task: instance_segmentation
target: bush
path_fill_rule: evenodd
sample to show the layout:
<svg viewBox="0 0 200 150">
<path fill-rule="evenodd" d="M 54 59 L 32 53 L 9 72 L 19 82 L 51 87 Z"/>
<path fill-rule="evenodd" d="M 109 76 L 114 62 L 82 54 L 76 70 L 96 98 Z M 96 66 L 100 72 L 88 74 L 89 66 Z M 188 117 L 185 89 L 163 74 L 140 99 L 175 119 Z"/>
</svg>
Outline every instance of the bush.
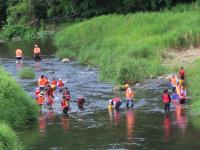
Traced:
<svg viewBox="0 0 200 150">
<path fill-rule="evenodd" d="M 0 68 L 0 115 L 0 120 L 2 121 L 6 121 L 10 125 L 13 127 L 20 127 L 24 125 L 29 121 L 32 120 L 36 120 L 37 116 L 38 110 L 37 106 L 34 100 L 25 93 L 25 92 L 19 85 L 16 81 L 7 74 L 3 68 Z"/>
<path fill-rule="evenodd" d="M 34 79 L 35 78 L 35 74 L 33 70 L 30 68 L 25 68 L 23 69 L 18 72 L 18 76 L 22 79 Z"/>
<path fill-rule="evenodd" d="M 3 150 L 22 150 L 23 148 L 21 144 L 20 145 L 17 137 L 13 130 L 6 124 L 4 123 L 0 123 L 0 149 Z"/>
</svg>

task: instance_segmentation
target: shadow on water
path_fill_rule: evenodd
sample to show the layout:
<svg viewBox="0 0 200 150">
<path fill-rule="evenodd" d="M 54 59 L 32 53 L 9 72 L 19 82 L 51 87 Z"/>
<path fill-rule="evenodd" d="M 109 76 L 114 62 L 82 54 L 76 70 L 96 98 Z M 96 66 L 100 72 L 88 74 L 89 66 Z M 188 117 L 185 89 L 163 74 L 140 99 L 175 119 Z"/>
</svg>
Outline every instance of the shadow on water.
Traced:
<svg viewBox="0 0 200 150">
<path fill-rule="evenodd" d="M 78 62 L 73 61 L 66 64 L 61 63 L 58 59 L 51 57 L 56 49 L 50 42 L 42 41 L 36 41 L 26 42 L 21 42 L 0 44 L 1 63 L 16 79 L 33 98 L 34 90 L 38 78 L 41 74 L 45 74 L 49 79 L 56 78 L 62 78 L 66 86 L 69 88 L 72 98 L 70 105 L 71 110 L 68 116 L 61 115 L 60 107 L 61 93 L 56 93 L 54 110 L 49 110 L 44 108 L 38 119 L 37 124 L 18 133 L 25 145 L 27 145 L 27 149 L 35 149 L 39 150 L 52 149 L 58 150 L 67 149 L 131 149 L 158 150 L 162 149 L 171 150 L 175 149 L 190 150 L 197 149 L 200 145 L 198 141 L 199 133 L 200 129 L 196 128 L 191 122 L 188 113 L 177 109 L 174 104 L 170 113 L 165 115 L 162 109 L 162 103 L 160 97 L 162 89 L 166 87 L 166 82 L 159 80 L 148 80 L 139 88 L 134 89 L 136 93 L 135 101 L 135 109 L 125 109 L 125 100 L 120 110 L 107 110 L 108 100 L 113 97 L 118 96 L 124 97 L 124 92 L 112 92 L 113 84 L 100 82 L 97 69 L 80 66 Z M 36 74 L 36 78 L 32 80 L 26 80 L 20 79 L 16 76 L 16 72 L 27 66 L 32 67 Z M 42 62 L 34 62 L 32 59 L 32 48 L 35 43 L 41 46 L 43 57 Z M 20 47 L 24 49 L 25 57 L 23 64 L 15 64 L 14 53 L 16 47 Z M 83 96 L 87 99 L 84 110 L 79 110 L 77 106 L 76 100 L 79 96 Z"/>
</svg>

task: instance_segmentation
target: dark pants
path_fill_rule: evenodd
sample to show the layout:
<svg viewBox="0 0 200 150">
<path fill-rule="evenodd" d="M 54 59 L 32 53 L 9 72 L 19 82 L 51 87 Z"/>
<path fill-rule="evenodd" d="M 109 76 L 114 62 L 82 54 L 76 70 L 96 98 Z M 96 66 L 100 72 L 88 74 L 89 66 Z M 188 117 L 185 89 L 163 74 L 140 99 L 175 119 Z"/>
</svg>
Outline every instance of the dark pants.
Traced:
<svg viewBox="0 0 200 150">
<path fill-rule="evenodd" d="M 63 110 L 63 114 L 67 114 L 69 110 L 69 107 L 65 107 Z"/>
<path fill-rule="evenodd" d="M 129 102 L 131 104 L 131 108 L 135 107 L 134 106 L 134 104 L 132 99 L 127 99 L 126 106 L 128 109 L 129 107 Z"/>
<path fill-rule="evenodd" d="M 41 61 L 40 53 L 35 53 L 34 56 L 35 61 Z"/>
<path fill-rule="evenodd" d="M 184 80 L 185 78 L 185 76 L 180 76 L 180 79 Z"/>
<path fill-rule="evenodd" d="M 164 110 L 165 112 L 169 112 L 170 110 L 170 103 L 164 103 Z"/>
<path fill-rule="evenodd" d="M 115 106 L 116 109 L 119 109 L 120 105 L 121 107 L 122 102 L 120 101 L 121 102 L 117 102 Z"/>
</svg>

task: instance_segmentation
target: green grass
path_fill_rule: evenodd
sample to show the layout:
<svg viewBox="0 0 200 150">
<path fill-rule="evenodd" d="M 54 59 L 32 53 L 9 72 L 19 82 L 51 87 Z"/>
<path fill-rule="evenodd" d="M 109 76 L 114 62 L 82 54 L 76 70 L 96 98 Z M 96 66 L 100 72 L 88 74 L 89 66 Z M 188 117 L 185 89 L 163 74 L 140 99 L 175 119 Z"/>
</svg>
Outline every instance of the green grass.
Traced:
<svg viewBox="0 0 200 150">
<path fill-rule="evenodd" d="M 21 70 L 17 73 L 20 78 L 23 79 L 34 79 L 35 78 L 35 74 L 32 68 L 25 68 Z"/>
<path fill-rule="evenodd" d="M 17 137 L 15 133 L 8 125 L 4 123 L 0 123 L 0 149 L 3 150 L 22 150 L 23 148 L 21 144 L 20 145 Z"/>
<path fill-rule="evenodd" d="M 7 74 L 3 68 L 0 68 L 0 120 L 3 121 L 7 122 L 11 127 L 21 127 L 27 123 L 31 120 L 36 120 L 37 115 L 38 111 L 37 106 L 32 98 L 28 96 L 25 92 L 14 79 Z"/>
<path fill-rule="evenodd" d="M 140 13 L 124 15 L 112 15 L 102 16 L 81 22 L 65 28 L 56 34 L 55 38 L 55 42 L 59 49 L 57 53 L 57 56 L 62 58 L 67 57 L 80 60 L 82 64 L 92 64 L 100 69 L 100 75 L 101 79 L 109 81 L 120 82 L 122 83 L 126 81 L 133 82 L 138 82 L 142 81 L 146 78 L 163 74 L 168 70 L 162 64 L 162 54 L 168 49 L 176 49 L 178 50 L 187 48 L 191 45 L 196 47 L 199 46 L 200 40 L 200 17 L 199 8 L 192 5 L 187 7 L 181 5 L 171 11 L 144 13 Z"/>
<path fill-rule="evenodd" d="M 187 80 L 189 94 L 193 97 L 190 98 L 192 98 L 192 102 L 191 106 L 192 110 L 191 111 L 196 114 L 200 114 L 200 91 L 199 93 L 200 85 L 200 68 L 199 70 L 200 66 L 200 60 L 197 61 L 193 64 L 187 67 L 188 72 L 187 73 L 187 78 L 188 82 Z"/>
</svg>

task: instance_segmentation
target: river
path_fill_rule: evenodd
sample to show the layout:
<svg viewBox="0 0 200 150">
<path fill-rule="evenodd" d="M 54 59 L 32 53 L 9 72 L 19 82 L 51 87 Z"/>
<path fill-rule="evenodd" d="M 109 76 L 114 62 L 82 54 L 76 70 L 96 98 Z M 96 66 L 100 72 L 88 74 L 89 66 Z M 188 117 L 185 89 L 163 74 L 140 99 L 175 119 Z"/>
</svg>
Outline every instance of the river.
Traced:
<svg viewBox="0 0 200 150">
<path fill-rule="evenodd" d="M 60 109 L 60 95 L 58 92 L 56 95 L 54 110 L 48 110 L 44 108 L 38 117 L 38 121 L 34 124 L 19 131 L 18 134 L 26 149 L 35 150 L 45 150 L 100 149 L 113 149 L 156 150 L 190 150 L 199 149 L 200 145 L 199 140 L 200 134 L 200 130 L 193 125 L 191 118 L 188 112 L 178 112 L 172 105 L 172 111 L 168 114 L 164 114 L 162 109 L 161 94 L 162 90 L 167 87 L 167 82 L 160 80 L 148 80 L 139 87 L 134 89 L 136 94 L 135 101 L 135 109 L 125 109 L 125 101 L 120 110 L 108 111 L 107 106 L 109 99 L 118 96 L 124 97 L 124 92 L 113 92 L 112 89 L 114 85 L 110 83 L 103 82 L 99 80 L 99 73 L 98 69 L 89 67 L 82 66 L 76 61 L 72 61 L 68 63 L 61 63 L 58 59 L 53 56 L 56 49 L 53 45 L 51 40 L 41 40 L 39 41 L 27 41 L 0 43 L 0 62 L 15 78 L 22 86 L 29 95 L 33 97 L 35 87 L 35 83 L 41 74 L 47 75 L 50 79 L 55 78 L 62 78 L 66 86 L 69 88 L 72 98 L 70 105 L 71 109 L 68 116 L 62 116 Z M 19 79 L 16 72 L 25 67 L 30 67 L 34 69 L 36 74 L 36 78 L 32 80 L 27 80 Z M 38 44 L 41 48 L 43 58 L 41 62 L 34 62 L 32 59 L 33 44 Z M 24 55 L 24 64 L 15 64 L 15 49 L 19 47 L 23 49 Z M 76 99 L 80 96 L 86 97 L 86 102 L 84 110 L 79 110 L 76 103 Z"/>
</svg>

